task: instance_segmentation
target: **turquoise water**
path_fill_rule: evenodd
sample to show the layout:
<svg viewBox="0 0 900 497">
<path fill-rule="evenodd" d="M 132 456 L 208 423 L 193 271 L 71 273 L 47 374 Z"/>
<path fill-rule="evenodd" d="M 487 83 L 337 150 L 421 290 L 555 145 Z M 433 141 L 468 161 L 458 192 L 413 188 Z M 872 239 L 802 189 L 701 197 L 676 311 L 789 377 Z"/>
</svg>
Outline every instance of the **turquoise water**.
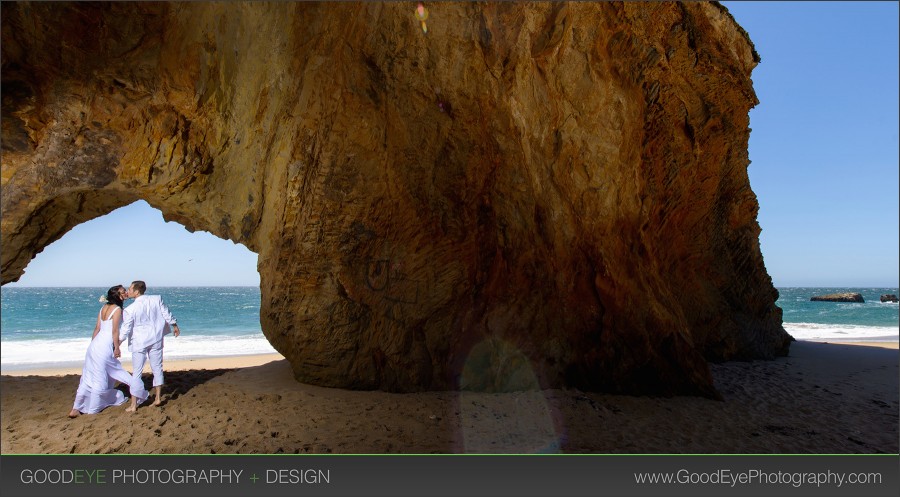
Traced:
<svg viewBox="0 0 900 497">
<path fill-rule="evenodd" d="M 106 292 L 106 288 L 2 288 L 0 312 L 0 365 L 4 371 L 39 367 L 76 365 L 82 362 L 101 305 L 97 299 Z M 204 288 L 164 287 L 150 289 L 149 293 L 161 295 L 176 317 L 182 330 L 182 337 L 166 337 L 165 355 L 170 359 L 267 353 L 275 352 L 263 335 L 259 324 L 260 290 L 256 287 L 208 287 Z M 900 315 L 897 304 L 880 303 L 879 298 L 882 294 L 900 294 L 897 288 L 781 288 L 777 305 L 784 310 L 784 328 L 796 338 L 803 340 L 897 341 L 900 330 Z M 849 303 L 810 302 L 811 296 L 847 291 L 861 293 L 867 301 L 863 304 Z M 123 359 L 130 360 L 128 351 L 123 349 Z"/>
<path fill-rule="evenodd" d="M 3 288 L 0 292 L 2 303 L 0 319 L 0 365 L 6 370 L 78 364 L 82 361 L 94 327 L 101 304 L 97 299 L 106 293 L 107 288 Z M 258 287 L 162 287 L 149 289 L 148 293 L 161 295 L 178 321 L 182 334 L 179 338 L 168 336 L 165 343 L 165 357 L 170 359 L 267 353 L 275 352 L 262 333 L 259 321 L 260 291 Z M 130 360 L 130 353 L 123 348 L 123 360 Z"/>
<path fill-rule="evenodd" d="M 897 341 L 900 333 L 900 310 L 897 303 L 880 303 L 880 296 L 884 294 L 900 295 L 897 288 L 836 288 L 778 288 L 780 295 L 776 303 L 783 311 L 784 328 L 798 340 L 882 341 Z M 810 302 L 812 296 L 846 292 L 861 293 L 866 303 Z"/>
</svg>

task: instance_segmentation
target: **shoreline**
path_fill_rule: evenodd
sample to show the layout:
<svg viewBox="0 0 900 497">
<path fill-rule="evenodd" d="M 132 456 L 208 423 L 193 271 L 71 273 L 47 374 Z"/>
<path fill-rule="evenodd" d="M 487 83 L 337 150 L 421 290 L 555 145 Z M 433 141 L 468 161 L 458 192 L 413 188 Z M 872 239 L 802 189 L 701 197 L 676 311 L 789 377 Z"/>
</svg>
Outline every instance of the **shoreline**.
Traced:
<svg viewBox="0 0 900 497">
<path fill-rule="evenodd" d="M 274 353 L 254 354 L 200 357 L 166 360 L 164 362 L 164 371 L 179 371 L 221 369 L 236 369 L 259 366 L 272 362 L 285 359 L 281 354 Z M 39 367 L 1 371 L 0 375 L 20 377 L 29 376 L 52 376 L 81 375 L 83 367 L 79 364 L 55 367 Z M 813 343 L 843 345 L 900 350 L 900 342 L 894 341 L 838 341 L 798 340 L 792 343 Z M 127 371 L 131 372 L 131 360 L 126 360 L 121 363 Z M 148 363 L 144 368 L 145 374 L 151 371 Z"/>
<path fill-rule="evenodd" d="M 203 370 L 216 369 L 236 369 L 259 366 L 275 361 L 285 359 L 282 355 L 275 353 L 259 354 L 236 355 L 203 357 L 180 359 L 164 360 L 163 366 L 164 372 L 175 371 Z M 41 367 L 3 371 L 0 375 L 5 376 L 23 377 L 28 376 L 53 376 L 81 375 L 82 371 L 82 365 L 77 366 Z M 130 372 L 132 368 L 131 360 L 122 361 L 123 367 Z M 145 364 L 144 373 L 151 373 L 149 364 Z"/>
<path fill-rule="evenodd" d="M 177 371 L 223 369 L 236 369 L 259 366 L 272 362 L 285 359 L 281 354 L 275 353 L 255 354 L 201 357 L 182 359 L 164 360 L 164 371 Z M 0 375 L 20 377 L 27 376 L 52 376 L 81 375 L 82 371 L 81 364 L 57 367 L 41 367 L 1 371 Z M 900 350 L 900 342 L 864 341 L 828 341 L 798 340 L 792 343 L 814 343 L 844 345 Z M 121 362 L 126 371 L 131 371 L 131 360 Z M 144 368 L 145 374 L 151 371 L 148 363 Z"/>
<path fill-rule="evenodd" d="M 890 341 L 892 342 L 872 341 L 836 341 L 802 340 L 802 342 L 819 343 L 825 344 L 846 345 L 883 348 L 888 349 L 900 350 L 900 342 Z"/>
</svg>

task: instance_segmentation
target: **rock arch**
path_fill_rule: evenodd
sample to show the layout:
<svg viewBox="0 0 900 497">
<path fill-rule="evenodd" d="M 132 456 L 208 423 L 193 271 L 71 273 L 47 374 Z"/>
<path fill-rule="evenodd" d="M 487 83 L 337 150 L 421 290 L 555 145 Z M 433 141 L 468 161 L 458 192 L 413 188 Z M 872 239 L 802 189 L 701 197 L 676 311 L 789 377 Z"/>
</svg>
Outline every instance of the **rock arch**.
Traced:
<svg viewBox="0 0 900 497">
<path fill-rule="evenodd" d="M 749 76 L 758 59 L 745 33 L 718 4 L 434 4 L 425 36 L 405 4 L 214 3 L 84 4 L 3 3 L 3 71 L 2 282 L 16 281 L 33 255 L 74 226 L 140 197 L 189 229 L 201 229 L 242 244 L 259 254 L 262 329 L 275 348 L 288 358 L 298 379 L 320 385 L 400 391 L 458 387 L 462 364 L 480 361 L 489 377 L 469 382 L 489 388 L 517 388 L 509 364 L 525 364 L 543 386 L 569 386 L 610 391 L 715 395 L 706 359 L 767 358 L 786 353 L 789 341 L 759 249 L 756 199 L 747 179 L 748 111 L 756 102 Z"/>
</svg>

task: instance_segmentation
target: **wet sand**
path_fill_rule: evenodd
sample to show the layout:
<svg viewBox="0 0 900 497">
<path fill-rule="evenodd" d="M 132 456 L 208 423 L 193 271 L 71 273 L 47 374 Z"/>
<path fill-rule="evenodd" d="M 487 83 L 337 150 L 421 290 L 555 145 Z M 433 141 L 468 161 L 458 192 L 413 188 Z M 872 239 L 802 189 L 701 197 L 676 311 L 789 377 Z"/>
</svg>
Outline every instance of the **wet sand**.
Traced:
<svg viewBox="0 0 900 497">
<path fill-rule="evenodd" d="M 124 406 L 109 408 L 99 414 L 68 418 L 81 370 L 22 371 L 0 377 L 0 453 L 535 453 L 898 453 L 899 380 L 897 343 L 833 344 L 795 341 L 789 357 L 769 361 L 735 362 L 712 365 L 713 375 L 724 402 L 694 397 L 655 398 L 603 394 L 570 390 L 550 390 L 496 394 L 465 392 L 429 392 L 406 394 L 352 391 L 297 384 L 286 361 L 277 355 L 167 361 L 163 406 L 142 405 L 135 414 L 124 413 Z"/>
</svg>

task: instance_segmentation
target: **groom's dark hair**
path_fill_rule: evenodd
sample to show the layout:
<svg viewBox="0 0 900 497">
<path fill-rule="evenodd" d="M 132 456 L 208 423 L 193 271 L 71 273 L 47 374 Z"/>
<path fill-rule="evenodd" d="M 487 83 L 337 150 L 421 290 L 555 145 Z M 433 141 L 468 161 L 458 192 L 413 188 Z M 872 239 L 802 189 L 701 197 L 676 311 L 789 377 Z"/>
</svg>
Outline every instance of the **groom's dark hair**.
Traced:
<svg viewBox="0 0 900 497">
<path fill-rule="evenodd" d="M 146 292 L 146 285 L 144 281 L 137 280 L 132 282 L 132 287 L 142 295 Z"/>
</svg>

